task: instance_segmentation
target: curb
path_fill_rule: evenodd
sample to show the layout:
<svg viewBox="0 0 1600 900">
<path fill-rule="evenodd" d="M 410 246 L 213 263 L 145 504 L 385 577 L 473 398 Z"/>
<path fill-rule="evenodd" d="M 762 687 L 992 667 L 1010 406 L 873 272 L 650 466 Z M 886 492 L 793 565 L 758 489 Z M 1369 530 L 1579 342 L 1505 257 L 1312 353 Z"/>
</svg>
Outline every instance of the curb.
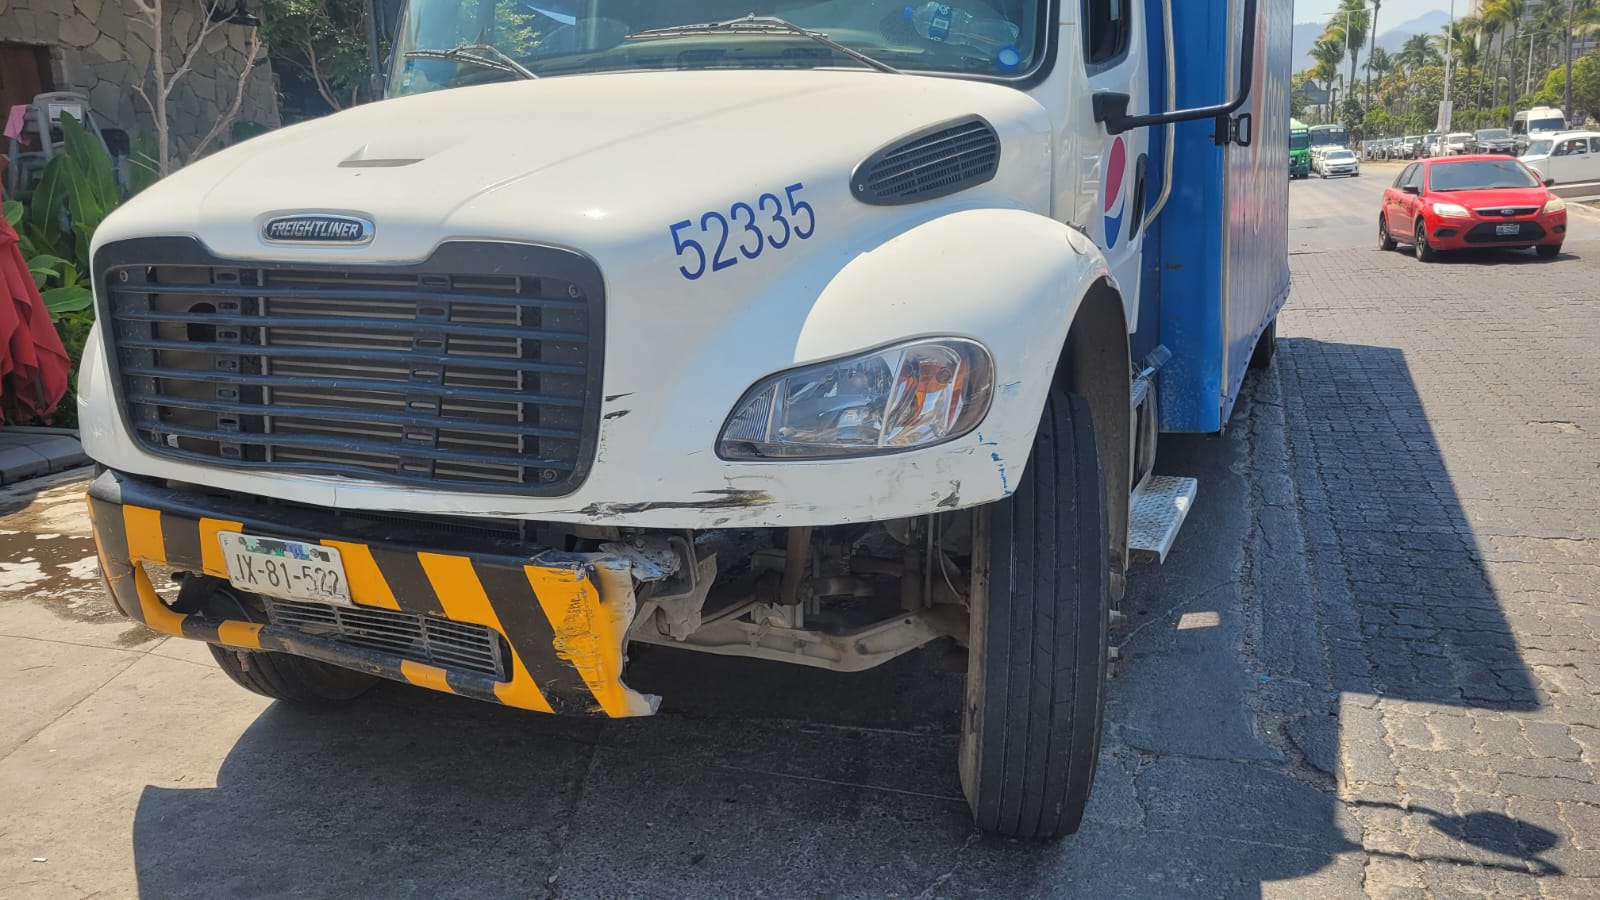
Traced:
<svg viewBox="0 0 1600 900">
<path fill-rule="evenodd" d="M 7 427 L 0 430 L 0 485 L 10 485 L 25 479 L 56 473 L 88 464 L 90 460 L 84 453 L 76 432 L 71 429 L 42 427 Z"/>
</svg>

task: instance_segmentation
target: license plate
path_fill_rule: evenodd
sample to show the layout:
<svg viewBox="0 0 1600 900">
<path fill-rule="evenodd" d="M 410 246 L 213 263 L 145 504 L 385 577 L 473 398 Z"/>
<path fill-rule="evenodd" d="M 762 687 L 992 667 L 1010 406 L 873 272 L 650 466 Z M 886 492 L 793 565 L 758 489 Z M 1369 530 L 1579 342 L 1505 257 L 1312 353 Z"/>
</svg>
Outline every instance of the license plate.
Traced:
<svg viewBox="0 0 1600 900">
<path fill-rule="evenodd" d="M 318 544 L 259 537 L 229 532 L 219 532 L 218 537 L 221 543 L 230 582 L 240 589 L 279 598 L 344 605 L 352 605 L 347 579 L 339 550 Z"/>
<path fill-rule="evenodd" d="M 1520 224 L 1500 224 L 1496 226 L 1496 234 L 1500 236 L 1511 235 L 1517 235 L 1520 231 Z"/>
</svg>

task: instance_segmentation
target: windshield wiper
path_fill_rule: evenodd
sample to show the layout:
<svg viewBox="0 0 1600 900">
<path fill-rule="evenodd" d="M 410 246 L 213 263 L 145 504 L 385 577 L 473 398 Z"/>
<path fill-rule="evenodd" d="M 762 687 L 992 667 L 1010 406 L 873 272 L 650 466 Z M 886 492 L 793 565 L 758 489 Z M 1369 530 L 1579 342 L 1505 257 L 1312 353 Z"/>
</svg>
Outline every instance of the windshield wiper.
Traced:
<svg viewBox="0 0 1600 900">
<path fill-rule="evenodd" d="M 514 74 L 521 78 L 532 80 L 538 76 L 492 44 L 481 41 L 476 43 L 465 43 L 449 49 L 421 49 L 408 51 L 404 54 L 405 58 L 435 59 L 472 64 L 484 68 Z M 488 58 L 477 54 L 481 51 L 495 58 Z"/>
<path fill-rule="evenodd" d="M 899 70 L 866 54 L 836 42 L 823 33 L 808 30 L 777 16 L 759 16 L 752 14 L 743 18 L 703 24 L 691 24 L 641 31 L 628 35 L 624 40 L 639 40 L 691 35 L 728 34 L 795 35 L 810 39 L 876 70 L 892 74 L 902 74 Z"/>
</svg>

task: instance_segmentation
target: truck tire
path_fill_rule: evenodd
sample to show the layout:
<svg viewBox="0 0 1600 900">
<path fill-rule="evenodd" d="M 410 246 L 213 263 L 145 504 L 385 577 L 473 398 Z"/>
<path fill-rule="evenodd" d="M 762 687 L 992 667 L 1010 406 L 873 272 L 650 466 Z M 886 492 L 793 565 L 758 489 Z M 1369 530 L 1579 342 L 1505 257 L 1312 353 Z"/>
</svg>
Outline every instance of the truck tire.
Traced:
<svg viewBox="0 0 1600 900">
<path fill-rule="evenodd" d="M 1253 369 L 1265 369 L 1269 367 L 1275 354 L 1276 344 L 1276 316 L 1263 330 L 1253 350 L 1249 365 Z"/>
<path fill-rule="evenodd" d="M 1108 653 L 1109 599 L 1108 531 L 1104 483 L 1089 406 L 1083 398 L 1052 389 L 1026 471 L 1013 495 L 988 507 L 988 536 L 975 574 L 960 762 L 963 789 L 980 829 L 1021 838 L 1049 838 L 1076 832 L 1087 802 L 1099 751 Z"/>
<path fill-rule="evenodd" d="M 211 653 L 225 673 L 236 683 L 253 692 L 274 699 L 292 703 L 318 705 L 352 700 L 367 692 L 379 679 L 369 674 L 327 664 L 320 661 L 276 652 L 240 650 L 209 644 Z"/>
</svg>

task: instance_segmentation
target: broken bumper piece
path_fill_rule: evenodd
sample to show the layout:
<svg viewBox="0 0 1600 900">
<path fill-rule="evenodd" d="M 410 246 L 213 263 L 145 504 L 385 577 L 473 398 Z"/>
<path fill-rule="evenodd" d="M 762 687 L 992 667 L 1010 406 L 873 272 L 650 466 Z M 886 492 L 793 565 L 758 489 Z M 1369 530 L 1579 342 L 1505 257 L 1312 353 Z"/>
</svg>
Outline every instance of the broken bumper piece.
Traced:
<svg viewBox="0 0 1600 900">
<path fill-rule="evenodd" d="M 624 717 L 654 714 L 660 698 L 635 692 L 622 682 L 626 635 L 636 610 L 633 561 L 618 555 L 532 551 L 518 540 L 453 534 L 405 524 L 341 517 L 323 511 L 171 489 L 107 471 L 88 491 L 96 541 L 109 592 L 122 612 L 159 632 L 240 649 L 274 651 L 302 656 L 431 689 L 539 712 Z M 214 604 L 190 613 L 177 611 L 159 594 L 152 573 L 179 571 L 228 578 L 220 535 L 224 531 L 318 544 L 339 549 L 354 605 L 340 610 L 339 621 L 351 618 L 369 624 L 348 628 L 259 614 L 241 604 Z M 447 664 L 400 639 L 362 640 L 384 627 L 385 615 L 421 633 L 467 625 L 497 644 L 500 676 Z"/>
</svg>

